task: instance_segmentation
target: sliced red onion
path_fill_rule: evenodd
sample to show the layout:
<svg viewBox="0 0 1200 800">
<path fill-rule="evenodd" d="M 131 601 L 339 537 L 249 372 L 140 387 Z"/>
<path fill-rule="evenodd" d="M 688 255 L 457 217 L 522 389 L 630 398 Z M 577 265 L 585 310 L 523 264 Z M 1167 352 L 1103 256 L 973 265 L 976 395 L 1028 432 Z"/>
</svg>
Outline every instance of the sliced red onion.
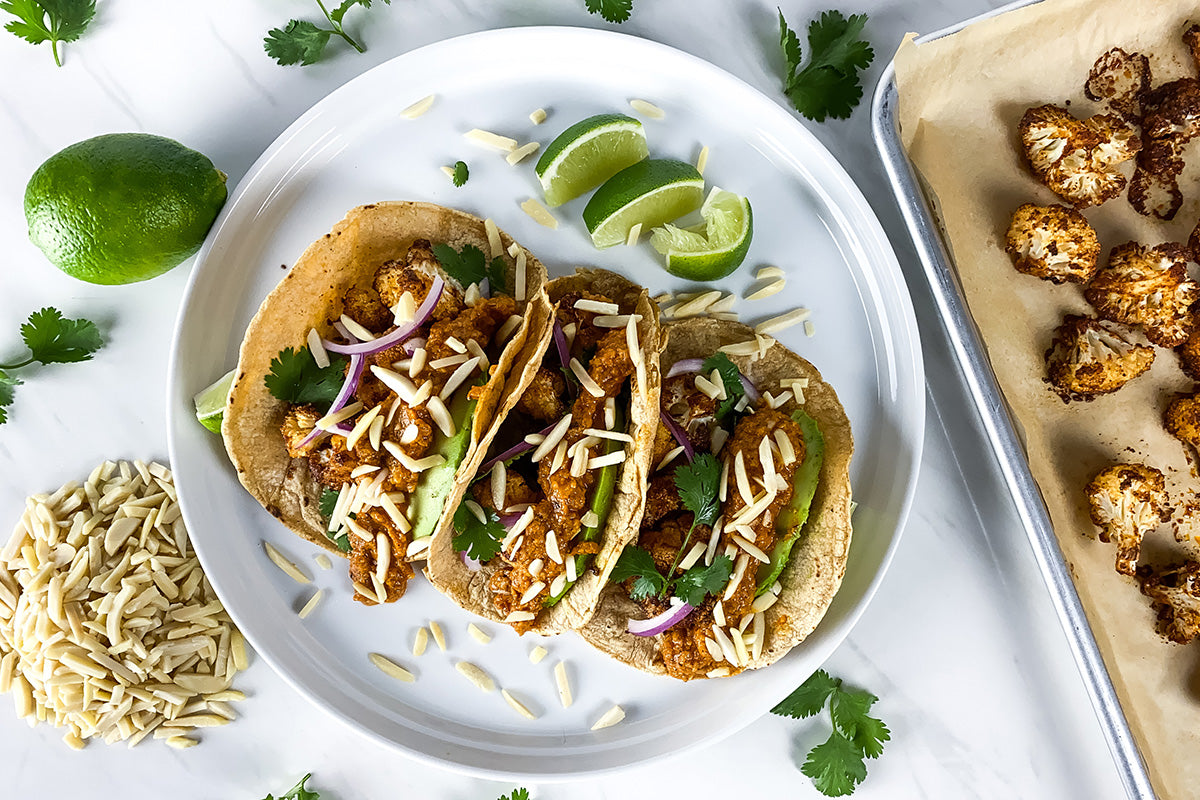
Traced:
<svg viewBox="0 0 1200 800">
<path fill-rule="evenodd" d="M 398 326 L 386 334 L 372 341 L 352 344 L 342 344 L 326 341 L 322 341 L 327 351 L 345 354 L 375 354 L 403 342 L 428 321 L 444 289 L 444 280 L 437 275 L 426 297 L 415 311 L 413 320 L 405 325 Z"/>
<path fill-rule="evenodd" d="M 569 368 L 570 357 L 569 350 L 564 330 L 556 318 L 553 324 L 553 336 L 562 367 Z"/>
<path fill-rule="evenodd" d="M 683 374 L 700 372 L 704 359 L 696 358 L 690 359 L 682 359 L 674 363 L 668 371 L 665 377 L 669 378 Z M 753 403 L 760 399 L 760 394 L 750 379 L 739 370 L 739 378 L 745 393 Z"/>
<path fill-rule="evenodd" d="M 491 298 L 491 293 L 490 280 L 486 277 L 480 281 L 478 285 L 481 297 L 486 298 Z"/>
<path fill-rule="evenodd" d="M 349 369 L 345 380 L 337 396 L 325 415 L 335 413 L 345 407 L 360 383 L 365 363 L 365 356 L 358 354 L 351 354 Z M 315 440 L 324 432 L 315 427 L 301 442 L 300 447 L 303 447 Z"/>
<path fill-rule="evenodd" d="M 632 634 L 640 636 L 654 636 L 672 627 L 680 622 L 691 613 L 694 607 L 676 598 L 671 598 L 671 605 L 667 611 L 645 620 L 629 619 L 627 627 L 627 631 Z"/>
<path fill-rule="evenodd" d="M 481 476 L 487 474 L 498 462 L 505 461 L 528 450 L 534 449 L 537 446 L 523 440 L 502 453 L 488 460 L 481 466 L 476 474 Z M 558 424 L 556 422 L 537 432 L 540 435 L 545 436 Z"/>
<path fill-rule="evenodd" d="M 360 340 L 350 332 L 348 328 L 339 320 L 333 322 L 333 326 L 350 344 L 358 343 Z"/>
<path fill-rule="evenodd" d="M 405 342 L 402 346 L 404 352 L 411 356 L 418 349 L 425 347 L 427 340 L 423 337 L 413 337 Z"/>
<path fill-rule="evenodd" d="M 460 555 L 463 563 L 470 572 L 478 572 L 481 568 L 481 563 L 479 560 L 469 557 L 465 551 L 461 551 Z"/>
<path fill-rule="evenodd" d="M 512 528 L 521 518 L 522 514 L 514 513 L 509 514 L 498 514 L 498 518 L 502 525 L 507 529 Z"/>
<path fill-rule="evenodd" d="M 684 430 L 665 409 L 660 409 L 660 416 L 664 425 L 684 449 L 684 452 L 689 462 L 693 461 L 695 456 L 695 449 L 689 438 Z"/>
</svg>

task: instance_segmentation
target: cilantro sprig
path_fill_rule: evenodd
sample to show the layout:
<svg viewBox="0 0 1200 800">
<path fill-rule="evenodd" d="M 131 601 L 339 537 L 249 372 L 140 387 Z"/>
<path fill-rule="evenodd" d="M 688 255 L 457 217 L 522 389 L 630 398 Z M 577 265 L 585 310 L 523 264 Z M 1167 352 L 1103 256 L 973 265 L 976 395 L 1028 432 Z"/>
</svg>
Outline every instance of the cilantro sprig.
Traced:
<svg viewBox="0 0 1200 800">
<path fill-rule="evenodd" d="M 714 369 L 718 370 L 726 395 L 726 399 L 721 401 L 716 412 L 716 418 L 718 422 L 727 425 L 737 421 L 729 417 L 735 414 L 734 408 L 745 392 L 738 368 L 725 353 L 717 352 L 703 361 L 700 372 L 707 377 Z"/>
<path fill-rule="evenodd" d="M 466 183 L 469 178 L 469 169 L 467 164 L 461 160 L 457 160 L 452 168 L 452 174 L 451 178 L 452 182 L 455 187 L 461 187 Z"/>
<path fill-rule="evenodd" d="M 598 14 L 608 22 L 621 23 L 629 19 L 632 10 L 633 0 L 585 0 L 585 4 L 589 12 L 593 14 Z"/>
<path fill-rule="evenodd" d="M 277 399 L 294 404 L 329 404 L 335 400 L 344 381 L 346 359 L 331 355 L 329 367 L 319 368 L 307 348 L 285 348 L 270 363 L 269 373 L 264 378 L 267 389 Z"/>
<path fill-rule="evenodd" d="M 282 794 L 277 798 L 270 793 L 263 800 L 320 800 L 320 796 L 318 792 L 306 789 L 305 782 L 311 778 L 311 773 L 304 776 L 301 780 L 286 793 Z"/>
<path fill-rule="evenodd" d="M 452 545 L 456 551 L 465 553 L 470 558 L 483 562 L 489 561 L 499 553 L 501 544 L 506 534 L 506 529 L 493 509 L 483 509 L 486 518 L 486 522 L 480 522 L 463 500 L 455 511 L 453 518 L 454 527 L 457 532 L 452 539 Z"/>
<path fill-rule="evenodd" d="M 659 571 L 651 555 L 645 550 L 636 546 L 627 546 L 614 566 L 610 579 L 618 582 L 634 578 L 630 591 L 631 599 L 638 600 L 654 595 L 665 596 L 670 592 L 692 606 L 699 606 L 708 594 L 714 594 L 724 588 L 732 572 L 732 560 L 723 554 L 716 556 L 711 565 L 697 564 L 678 576 L 672 577 L 680 561 L 690 548 L 691 539 L 697 525 L 712 525 L 720 511 L 717 495 L 721 466 L 712 453 L 705 453 L 675 471 L 676 488 L 684 507 L 693 513 L 693 522 L 666 575 Z"/>
<path fill-rule="evenodd" d="M 30 314 L 26 322 L 19 327 L 24 342 L 29 351 L 28 357 L 7 363 L 0 363 L 0 425 L 7 421 L 7 408 L 14 400 L 14 387 L 23 383 L 9 373 L 37 362 L 45 365 L 57 363 L 71 363 L 89 360 L 104 344 L 97 326 L 91 321 L 84 319 L 66 319 L 57 308 L 47 307 Z"/>
<path fill-rule="evenodd" d="M 812 748 L 801 768 L 802 773 L 813 779 L 815 787 L 827 796 L 834 797 L 852 794 L 859 783 L 865 779 L 867 771 L 864 758 L 877 758 L 882 752 L 885 743 L 890 740 L 890 731 L 880 719 L 870 716 L 869 711 L 878 698 L 867 691 L 844 689 L 842 680 L 831 676 L 825 670 L 819 670 L 771 710 L 773 714 L 795 718 L 805 718 L 818 714 L 828 703 L 833 729 L 828 740 Z"/>
<path fill-rule="evenodd" d="M 331 37 L 335 35 L 343 39 L 359 53 L 365 52 L 364 48 L 344 30 L 343 21 L 346 12 L 355 6 L 369 8 L 374 0 L 344 0 L 330 11 L 321 0 L 316 1 L 329 24 L 330 28 L 323 28 L 312 22 L 304 20 L 290 20 L 285 27 L 270 30 L 264 40 L 264 48 L 268 56 L 281 65 L 310 65 L 320 60 Z M 385 4 L 390 4 L 391 0 L 382 0 Z"/>
<path fill-rule="evenodd" d="M 499 256 L 488 261 L 480 249 L 472 245 L 465 245 L 460 252 L 443 243 L 433 244 L 433 253 L 443 269 L 464 287 L 474 283 L 478 283 L 486 278 L 493 293 L 504 291 L 506 276 L 506 265 L 503 257 Z"/>
<path fill-rule="evenodd" d="M 523 787 L 516 788 L 509 794 L 501 796 L 498 800 L 529 800 L 529 793 L 527 789 Z"/>
<path fill-rule="evenodd" d="M 75 42 L 85 32 L 95 15 L 95 0 L 4 0 L 0 5 L 0 9 L 17 17 L 4 25 L 5 29 L 28 42 L 34 45 L 49 41 L 55 62 L 60 68 L 62 64 L 59 52 L 59 42 Z"/>
<path fill-rule="evenodd" d="M 871 46 L 860 38 L 868 18 L 864 13 L 845 18 L 839 11 L 830 10 L 808 24 L 809 62 L 801 69 L 802 53 L 798 35 L 788 27 L 783 14 L 779 10 L 780 42 L 786 64 L 783 86 L 786 95 L 796 109 L 807 118 L 820 123 L 827 118 L 846 119 L 861 100 L 863 91 L 858 73 L 869 66 L 875 56 Z"/>
</svg>

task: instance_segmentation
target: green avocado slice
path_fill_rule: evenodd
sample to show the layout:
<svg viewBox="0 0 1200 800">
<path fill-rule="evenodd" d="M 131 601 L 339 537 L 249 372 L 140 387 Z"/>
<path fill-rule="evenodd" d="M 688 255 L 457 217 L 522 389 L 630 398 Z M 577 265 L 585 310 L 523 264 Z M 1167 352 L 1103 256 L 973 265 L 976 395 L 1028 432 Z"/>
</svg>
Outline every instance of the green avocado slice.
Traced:
<svg viewBox="0 0 1200 800">
<path fill-rule="evenodd" d="M 594 486 L 589 509 L 596 514 L 598 520 L 596 526 L 584 526 L 581 530 L 580 535 L 584 541 L 590 542 L 598 540 L 606 522 L 615 494 L 615 488 L 621 464 L 603 466 Z M 577 577 L 583 575 L 589 564 L 593 554 L 581 554 L 574 557 Z M 563 598 L 573 585 L 574 581 L 567 581 L 560 592 L 546 599 L 545 607 L 553 606 Z M 611 453 L 624 446 L 622 442 L 607 440 L 605 453 Z M 624 415 L 618 407 L 614 428 L 621 429 L 624 425 Z"/>
<path fill-rule="evenodd" d="M 413 541 L 431 535 L 437 526 L 447 498 L 455 484 L 455 475 L 469 446 L 471 423 L 477 401 L 468 397 L 469 392 L 464 388 L 456 392 L 449 409 L 451 416 L 455 423 L 456 433 L 449 438 L 438 432 L 429 453 L 442 455 L 445 459 L 443 463 L 424 472 L 409 502 Z"/>
<path fill-rule="evenodd" d="M 793 495 L 789 503 L 780 514 L 777 523 L 777 529 L 789 532 L 776 545 L 771 555 L 770 562 L 760 567 L 757 578 L 756 597 L 765 592 L 779 577 L 788 561 L 793 544 L 797 541 L 810 512 L 811 504 L 816 491 L 824 455 L 824 438 L 816 421 L 802 410 L 792 412 L 792 418 L 801 428 L 805 443 L 805 458 L 793 476 Z"/>
</svg>

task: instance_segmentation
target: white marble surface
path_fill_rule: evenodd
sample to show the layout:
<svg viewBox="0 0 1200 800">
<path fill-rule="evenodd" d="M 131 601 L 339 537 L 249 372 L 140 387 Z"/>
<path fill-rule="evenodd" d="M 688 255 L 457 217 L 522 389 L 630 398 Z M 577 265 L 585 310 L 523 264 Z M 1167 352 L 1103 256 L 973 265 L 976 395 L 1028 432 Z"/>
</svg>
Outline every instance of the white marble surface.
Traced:
<svg viewBox="0 0 1200 800">
<path fill-rule="evenodd" d="M 541 24 L 606 26 L 577 0 L 406 0 L 347 15 L 369 50 L 361 56 L 341 48 L 316 67 L 278 67 L 260 49 L 264 32 L 295 15 L 311 17 L 316 4 L 299 0 L 211 0 L 189 3 L 148 0 L 100 0 L 98 18 L 82 41 L 65 46 L 65 67 L 56 69 L 48 51 L 0 34 L 0 237 L 8 243 L 0 273 L 0 360 L 18 353 L 18 322 L 44 304 L 101 321 L 110 344 L 92 363 L 39 370 L 21 387 L 9 423 L 0 428 L 0 516 L 15 520 L 25 496 L 80 476 L 104 456 L 165 458 L 164 384 L 169 337 L 189 265 L 145 284 L 103 288 L 76 282 L 53 269 L 26 239 L 21 201 L 25 181 L 43 159 L 69 143 L 100 133 L 135 129 L 170 136 L 206 153 L 236 182 L 264 148 L 305 109 L 345 81 L 392 56 L 445 37 L 493 27 Z M 867 196 L 892 238 L 910 281 L 924 340 L 930 395 L 925 459 L 909 527 L 880 593 L 850 637 L 826 665 L 832 672 L 879 695 L 878 710 L 894 737 L 856 795 L 866 798 L 1120 798 L 1124 793 L 1026 541 L 963 392 L 870 139 L 867 102 L 848 121 L 806 125 L 839 158 Z M 308 770 L 325 798 L 437 797 L 490 800 L 512 787 L 420 765 L 351 731 L 310 706 L 258 660 L 239 682 L 250 696 L 236 725 L 206 734 L 203 746 L 181 753 L 151 741 L 134 750 L 97 744 L 72 754 L 48 726 L 32 729 L 0 709 L 0 763 L 5 797 L 149 796 L 255 798 L 285 789 Z M 656 766 L 574 784 L 535 787 L 539 798 L 653 796 L 676 790 L 687 796 L 819 796 L 798 769 L 820 726 L 768 716 L 721 744 Z M 779 99 L 774 1 L 636 0 L 633 19 L 619 28 L 704 57 Z M 871 88 L 904 31 L 931 31 L 1000 4 L 994 0 L 866 0 L 844 10 L 870 12 L 869 35 L 879 56 L 865 78 Z M 789 0 L 782 10 L 798 26 L 827 6 L 817 0 Z"/>
</svg>

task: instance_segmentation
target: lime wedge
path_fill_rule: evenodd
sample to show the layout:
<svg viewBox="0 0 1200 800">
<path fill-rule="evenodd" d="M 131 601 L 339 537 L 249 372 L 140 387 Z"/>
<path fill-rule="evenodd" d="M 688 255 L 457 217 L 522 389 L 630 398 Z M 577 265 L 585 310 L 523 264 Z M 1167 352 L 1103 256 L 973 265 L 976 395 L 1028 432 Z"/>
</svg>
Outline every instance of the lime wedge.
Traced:
<svg viewBox="0 0 1200 800">
<path fill-rule="evenodd" d="M 594 194 L 583 211 L 583 217 L 596 248 L 605 248 L 626 242 L 630 228 L 639 223 L 646 229 L 671 221 L 694 211 L 702 204 L 704 182 L 702 176 L 692 164 L 670 159 L 650 159 L 635 164 L 622 170 L 607 180 Z"/>
<path fill-rule="evenodd" d="M 648 151 L 642 123 L 632 117 L 614 113 L 592 116 L 571 126 L 551 142 L 537 163 L 535 170 L 543 189 L 546 203 L 552 207 L 560 205 L 596 187 L 621 170 L 646 158 Z"/>
<path fill-rule="evenodd" d="M 666 257 L 666 268 L 671 274 L 691 280 L 704 281 L 719 279 L 731 273 L 743 262 L 748 252 L 753 233 L 752 211 L 749 200 L 714 186 L 700 210 L 704 232 L 684 229 L 669 224 L 653 229 L 649 244 Z"/>
<path fill-rule="evenodd" d="M 230 389 L 234 379 L 236 369 L 229 372 L 214 383 L 195 395 L 194 402 L 198 421 L 206 428 L 216 433 L 220 433 L 223 415 Z"/>
</svg>

